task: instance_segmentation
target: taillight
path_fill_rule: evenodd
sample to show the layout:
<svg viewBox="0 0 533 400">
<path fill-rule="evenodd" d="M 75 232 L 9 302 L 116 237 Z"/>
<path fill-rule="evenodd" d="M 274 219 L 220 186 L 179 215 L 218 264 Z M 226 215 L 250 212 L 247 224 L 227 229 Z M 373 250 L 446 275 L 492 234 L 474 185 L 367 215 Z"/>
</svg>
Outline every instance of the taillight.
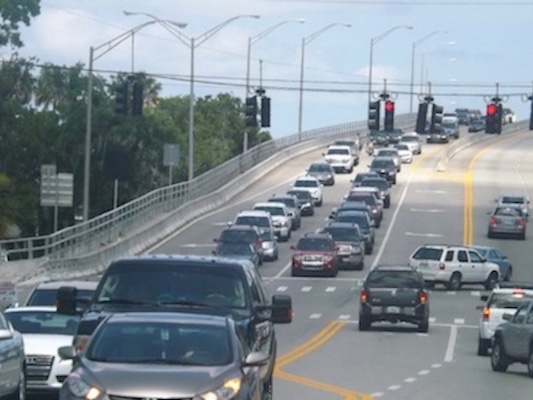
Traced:
<svg viewBox="0 0 533 400">
<path fill-rule="evenodd" d="M 524 219 L 520 219 L 518 222 L 519 227 L 520 226 L 524 226 L 526 225 L 526 221 Z"/>
<path fill-rule="evenodd" d="M 497 225 L 498 222 L 496 218 L 495 217 L 491 217 L 490 220 L 490 225 Z"/>
<path fill-rule="evenodd" d="M 439 269 L 441 270 L 445 270 L 445 263 L 441 263 L 443 262 L 439 263 Z"/>
<path fill-rule="evenodd" d="M 82 352 L 86 349 L 88 341 L 89 341 L 90 337 L 89 335 L 77 335 L 74 340 L 74 346 L 78 352 Z"/>
<path fill-rule="evenodd" d="M 368 298 L 368 292 L 366 290 L 362 290 L 360 294 L 360 298 L 361 302 L 367 302 Z"/>
<path fill-rule="evenodd" d="M 423 291 L 422 290 L 419 294 L 419 300 L 420 304 L 426 304 L 428 300 L 428 296 L 427 292 Z"/>
<path fill-rule="evenodd" d="M 482 317 L 483 321 L 488 321 L 490 316 L 490 308 L 486 307 L 484 307 L 482 313 Z"/>
</svg>

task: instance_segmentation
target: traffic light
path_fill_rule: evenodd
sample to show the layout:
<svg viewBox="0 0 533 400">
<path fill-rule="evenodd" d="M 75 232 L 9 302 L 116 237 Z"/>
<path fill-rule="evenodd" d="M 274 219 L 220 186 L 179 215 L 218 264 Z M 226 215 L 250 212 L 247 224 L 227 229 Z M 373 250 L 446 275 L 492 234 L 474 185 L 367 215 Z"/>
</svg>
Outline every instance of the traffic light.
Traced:
<svg viewBox="0 0 533 400">
<path fill-rule="evenodd" d="M 531 108 L 530 115 L 529 130 L 533 130 L 533 97 L 530 98 L 531 102 Z"/>
<path fill-rule="evenodd" d="M 430 128 L 430 133 L 440 133 L 442 129 L 442 125 L 443 113 L 444 110 L 442 106 L 440 106 L 433 104 L 432 111 L 431 123 Z"/>
<path fill-rule="evenodd" d="M 116 88 L 115 97 L 115 113 L 127 115 L 128 111 L 128 107 L 129 103 L 128 99 L 129 95 L 129 82 L 124 82 L 118 84 Z"/>
<path fill-rule="evenodd" d="M 503 105 L 500 103 L 498 103 L 497 108 L 496 123 L 495 128 L 495 133 L 500 134 L 502 133 L 503 115 Z"/>
<path fill-rule="evenodd" d="M 420 103 L 419 106 L 417 117 L 416 129 L 415 131 L 420 134 L 424 134 L 426 132 L 426 128 L 427 114 L 429 104 L 425 102 L 424 103 Z"/>
<path fill-rule="evenodd" d="M 257 99 L 254 95 L 254 97 L 248 97 L 246 98 L 245 107 L 245 127 L 253 127 L 257 128 L 258 124 L 257 119 L 258 106 L 257 103 Z"/>
<path fill-rule="evenodd" d="M 392 131 L 394 128 L 394 114 L 395 104 L 393 101 L 387 100 L 385 102 L 385 114 L 384 125 L 385 131 Z"/>
<path fill-rule="evenodd" d="M 497 127 L 498 109 L 497 105 L 495 103 L 491 103 L 487 105 L 486 110 L 486 125 L 485 132 L 490 134 L 495 133 L 497 133 Z"/>
<path fill-rule="evenodd" d="M 132 114 L 135 115 L 142 115 L 144 98 L 143 95 L 143 87 L 142 83 L 136 81 L 133 85 L 133 89 L 132 110 Z"/>
<path fill-rule="evenodd" d="M 368 129 L 371 130 L 379 131 L 380 127 L 380 101 L 369 102 L 368 126 Z"/>
<path fill-rule="evenodd" d="M 270 112 L 271 106 L 270 108 L 271 99 L 268 97 L 261 97 L 261 127 L 270 127 L 270 118 L 271 110 Z"/>
</svg>

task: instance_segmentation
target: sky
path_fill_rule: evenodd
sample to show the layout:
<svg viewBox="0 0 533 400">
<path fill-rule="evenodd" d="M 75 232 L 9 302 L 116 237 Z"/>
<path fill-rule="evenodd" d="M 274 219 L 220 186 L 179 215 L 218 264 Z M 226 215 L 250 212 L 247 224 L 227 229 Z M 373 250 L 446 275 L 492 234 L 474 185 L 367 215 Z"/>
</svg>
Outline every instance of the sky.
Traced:
<svg viewBox="0 0 533 400">
<path fill-rule="evenodd" d="M 298 132 L 301 119 L 302 131 L 366 119 L 368 112 L 369 71 L 372 70 L 372 95 L 376 96 L 385 86 L 396 103 L 396 113 L 414 111 L 430 86 L 435 103 L 444 106 L 445 111 L 463 107 L 485 110 L 486 102 L 498 92 L 505 102 L 504 106 L 513 109 L 520 120 L 529 118 L 530 102 L 524 101 L 533 91 L 533 54 L 531 50 L 533 1 L 493 0 L 477 1 L 423 0 L 67 0 L 41 0 L 41 14 L 21 29 L 24 47 L 18 51 L 19 55 L 36 57 L 39 61 L 68 66 L 80 63 L 89 64 L 89 48 L 94 47 L 94 70 L 105 77 L 120 72 L 142 72 L 153 75 L 162 85 L 162 96 L 189 95 L 192 75 L 196 96 L 215 96 L 219 93 L 230 93 L 243 99 L 246 95 L 248 47 L 250 40 L 250 84 L 252 92 L 262 86 L 271 100 L 271 135 L 281 137 Z M 146 26 L 131 36 L 131 30 L 155 18 L 160 21 Z M 111 49 L 106 45 L 122 35 L 126 39 Z M 175 33 L 167 31 L 162 21 L 172 21 Z M 215 27 L 239 15 L 219 30 Z M 145 13 L 126 16 L 123 11 Z M 178 23 L 187 23 L 186 28 L 177 28 Z M 409 96 L 412 81 L 415 95 Z M 191 75 L 191 58 L 195 66 Z M 373 54 L 371 67 L 370 48 Z"/>
</svg>

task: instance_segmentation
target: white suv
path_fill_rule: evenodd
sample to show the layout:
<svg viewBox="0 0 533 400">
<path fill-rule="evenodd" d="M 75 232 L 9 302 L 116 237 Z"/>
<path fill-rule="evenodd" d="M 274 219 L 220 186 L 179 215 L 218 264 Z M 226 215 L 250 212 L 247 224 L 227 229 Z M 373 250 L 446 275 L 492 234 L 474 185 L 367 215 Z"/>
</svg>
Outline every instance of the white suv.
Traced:
<svg viewBox="0 0 533 400">
<path fill-rule="evenodd" d="M 400 138 L 400 143 L 407 145 L 414 155 L 415 154 L 420 155 L 422 152 L 422 138 L 416 133 L 405 133 L 407 134 L 403 134 Z"/>
<path fill-rule="evenodd" d="M 491 341 L 494 335 L 494 331 L 498 325 L 504 322 L 503 315 L 507 313 L 514 313 L 519 306 L 533 300 L 533 284 L 526 285 L 502 283 L 499 288 L 495 288 L 490 295 L 480 295 L 481 300 L 485 301 L 485 305 L 478 306 L 477 309 L 482 310 L 479 323 L 478 355 L 483 356 L 488 355 L 488 350 L 491 346 Z"/>
<path fill-rule="evenodd" d="M 327 152 L 323 154 L 326 162 L 330 164 L 335 171 L 342 171 L 352 173 L 355 163 L 355 159 L 354 154 L 350 146 L 342 145 L 333 145 L 328 147 Z"/>
<path fill-rule="evenodd" d="M 269 231 L 274 232 L 274 227 L 271 215 L 268 212 L 255 210 L 245 210 L 247 211 L 242 211 L 237 214 L 233 222 L 228 223 L 228 226 L 237 225 L 257 226 L 261 232 Z"/>
<path fill-rule="evenodd" d="M 497 264 L 486 261 L 476 250 L 462 246 L 432 245 L 424 245 L 417 248 L 413 253 L 409 259 L 409 265 L 415 267 L 421 272 L 428 287 L 432 287 L 436 284 L 442 284 L 449 290 L 459 290 L 463 284 L 482 284 L 486 290 L 491 290 L 497 285 L 501 278 L 499 268 Z"/>
<path fill-rule="evenodd" d="M 303 176 L 305 177 L 300 177 L 296 180 L 292 186 L 292 189 L 296 189 L 305 190 L 309 191 L 313 199 L 315 206 L 321 206 L 323 202 L 323 197 L 322 190 L 323 186 L 316 177 L 308 176 Z"/>
<path fill-rule="evenodd" d="M 253 208 L 253 210 L 258 211 L 263 211 L 268 212 L 271 216 L 273 224 L 275 234 L 280 240 L 287 241 L 291 238 L 292 222 L 292 218 L 287 207 L 284 203 L 278 202 L 264 202 L 262 203 L 256 203 Z"/>
</svg>

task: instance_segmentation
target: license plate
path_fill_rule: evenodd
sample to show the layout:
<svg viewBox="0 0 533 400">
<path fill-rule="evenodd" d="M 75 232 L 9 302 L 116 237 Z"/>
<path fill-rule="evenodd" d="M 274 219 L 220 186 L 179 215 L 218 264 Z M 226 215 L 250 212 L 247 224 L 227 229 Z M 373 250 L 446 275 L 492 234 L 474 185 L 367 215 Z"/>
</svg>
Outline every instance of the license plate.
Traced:
<svg viewBox="0 0 533 400">
<path fill-rule="evenodd" d="M 386 311 L 387 313 L 398 314 L 400 313 L 400 307 L 396 307 L 390 306 L 386 308 Z"/>
</svg>

